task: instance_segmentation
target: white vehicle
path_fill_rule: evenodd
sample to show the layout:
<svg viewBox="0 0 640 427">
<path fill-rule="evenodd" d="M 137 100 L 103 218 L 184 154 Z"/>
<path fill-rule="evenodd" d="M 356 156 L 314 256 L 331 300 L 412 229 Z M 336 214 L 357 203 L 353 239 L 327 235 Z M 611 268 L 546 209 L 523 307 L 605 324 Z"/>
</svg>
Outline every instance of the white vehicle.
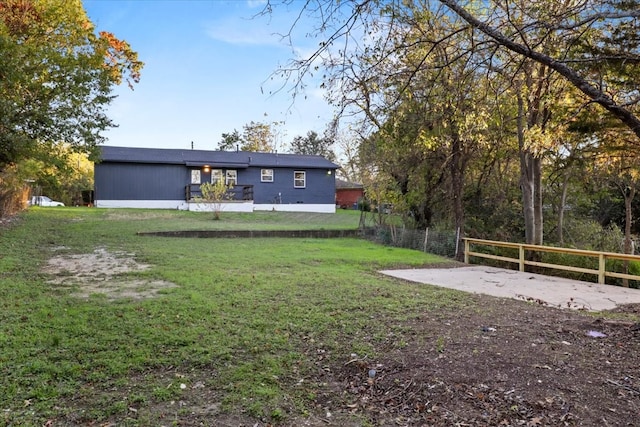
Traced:
<svg viewBox="0 0 640 427">
<path fill-rule="evenodd" d="M 35 196 L 31 198 L 31 205 L 33 206 L 50 207 L 65 206 L 62 202 L 54 201 L 48 197 L 46 196 Z"/>
</svg>

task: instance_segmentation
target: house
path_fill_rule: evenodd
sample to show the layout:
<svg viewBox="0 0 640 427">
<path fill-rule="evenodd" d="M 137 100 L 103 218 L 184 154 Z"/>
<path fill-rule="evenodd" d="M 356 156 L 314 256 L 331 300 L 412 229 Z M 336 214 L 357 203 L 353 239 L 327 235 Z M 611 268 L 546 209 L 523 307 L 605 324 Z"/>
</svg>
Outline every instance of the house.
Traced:
<svg viewBox="0 0 640 427">
<path fill-rule="evenodd" d="M 336 205 L 343 209 L 348 209 L 357 208 L 357 204 L 364 198 L 364 189 L 362 184 L 354 183 L 339 179 L 336 179 Z"/>
<path fill-rule="evenodd" d="M 232 192 L 233 200 L 224 201 L 221 211 L 251 212 L 257 210 L 298 211 L 335 213 L 335 171 L 339 166 L 320 156 L 234 151 L 216 151 L 169 149 L 157 149 L 102 146 L 100 160 L 94 166 L 94 203 L 96 207 L 113 208 L 157 208 L 191 210 L 212 210 L 211 206 L 198 200 L 201 184 L 221 180 L 233 186 Z"/>
</svg>

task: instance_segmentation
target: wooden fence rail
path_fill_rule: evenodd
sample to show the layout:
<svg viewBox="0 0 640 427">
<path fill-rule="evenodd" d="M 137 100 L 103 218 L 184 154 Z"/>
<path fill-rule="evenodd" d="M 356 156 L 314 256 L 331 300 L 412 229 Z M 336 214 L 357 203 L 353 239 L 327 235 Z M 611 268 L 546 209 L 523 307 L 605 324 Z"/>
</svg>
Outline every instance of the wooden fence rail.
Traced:
<svg viewBox="0 0 640 427">
<path fill-rule="evenodd" d="M 635 255 L 574 249 L 517 243 L 512 243 L 479 239 L 467 238 L 463 238 L 464 242 L 464 262 L 468 264 L 471 256 L 490 259 L 513 263 L 518 263 L 520 271 L 525 271 L 525 266 L 528 265 L 580 273 L 597 275 L 599 284 L 605 284 L 605 277 L 610 277 L 633 280 L 640 280 L 640 276 L 629 274 L 619 273 L 607 271 L 606 266 L 606 260 L 636 261 L 640 262 L 640 256 Z M 556 264 L 527 260 L 525 258 L 525 251 L 548 252 L 589 257 L 598 259 L 598 269 L 593 269 Z M 472 245 L 498 247 L 518 249 L 519 257 L 515 258 L 472 251 Z"/>
</svg>

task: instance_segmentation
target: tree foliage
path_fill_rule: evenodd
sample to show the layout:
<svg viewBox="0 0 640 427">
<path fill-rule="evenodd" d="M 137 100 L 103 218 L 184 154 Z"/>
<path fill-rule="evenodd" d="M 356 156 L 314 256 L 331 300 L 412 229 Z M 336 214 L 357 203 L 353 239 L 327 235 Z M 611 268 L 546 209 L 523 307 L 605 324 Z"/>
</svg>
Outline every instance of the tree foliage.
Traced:
<svg viewBox="0 0 640 427">
<path fill-rule="evenodd" d="M 242 134 L 236 129 L 229 133 L 223 133 L 221 141 L 218 144 L 218 149 L 225 151 L 231 151 L 236 150 L 258 152 L 269 152 L 276 151 L 277 141 L 277 132 L 276 128 L 278 123 L 251 122 L 244 125 Z"/>
<path fill-rule="evenodd" d="M 359 166 L 375 174 L 401 196 L 411 218 L 427 225 L 433 218 L 464 226 L 465 218 L 471 217 L 473 232 L 481 235 L 519 232 L 528 243 L 542 243 L 546 220 L 542 217 L 547 196 L 559 211 L 552 228 L 561 230 L 566 206 L 572 205 L 571 214 L 588 211 L 589 200 L 578 195 L 589 194 L 576 179 L 593 151 L 634 153 L 640 145 L 638 111 L 640 71 L 639 2 L 632 0 L 589 0 L 574 2 L 512 0 L 479 2 L 448 0 L 334 1 L 317 0 L 302 3 L 301 15 L 317 20 L 311 35 L 322 40 L 310 56 L 296 58 L 276 72 L 292 82 L 294 92 L 304 90 L 304 79 L 321 71 L 331 102 L 360 134 Z M 271 2 L 265 10 L 276 13 L 278 5 Z"/>
<path fill-rule="evenodd" d="M 314 131 L 310 131 L 304 136 L 298 136 L 294 137 L 291 143 L 291 152 L 295 154 L 308 155 L 319 155 L 331 161 L 335 161 L 336 157 L 332 148 L 334 141 L 330 138 L 326 136 L 321 137 Z"/>
<path fill-rule="evenodd" d="M 43 161 L 35 158 L 25 159 L 17 164 L 18 177 L 25 182 L 29 182 L 34 195 L 45 195 L 62 202 L 69 206 L 82 205 L 83 201 L 82 192 L 93 190 L 93 164 L 85 153 L 72 152 L 66 144 L 55 144 L 50 147 L 52 152 L 49 161 Z"/>
<path fill-rule="evenodd" d="M 106 32 L 96 33 L 79 0 L 60 1 L 52 0 L 2 0 L 0 4 L 0 104 L 0 168 L 33 157 L 46 158 L 50 153 L 42 148 L 52 143 L 63 142 L 73 150 L 90 152 L 105 139 L 100 133 L 115 124 L 106 116 L 105 109 L 113 98 L 111 92 L 114 86 L 125 80 L 131 85 L 139 80 L 142 63 L 127 43 Z"/>
</svg>

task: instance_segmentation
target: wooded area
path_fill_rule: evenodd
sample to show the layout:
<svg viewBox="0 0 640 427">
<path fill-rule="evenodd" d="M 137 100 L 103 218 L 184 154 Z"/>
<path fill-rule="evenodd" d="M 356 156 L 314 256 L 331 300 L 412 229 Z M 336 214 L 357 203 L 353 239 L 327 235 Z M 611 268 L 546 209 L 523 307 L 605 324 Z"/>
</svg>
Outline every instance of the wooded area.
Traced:
<svg viewBox="0 0 640 427">
<path fill-rule="evenodd" d="M 316 23 L 308 35 L 319 40 L 319 47 L 311 56 L 296 58 L 277 72 L 290 81 L 294 94 L 304 91 L 305 81 L 321 76 L 333 104 L 339 109 L 339 119 L 349 124 L 358 135 L 357 158 L 361 179 L 368 186 L 370 197 L 387 200 L 412 223 L 421 227 L 443 224 L 464 230 L 467 236 L 522 241 L 533 244 L 551 243 L 632 252 L 631 232 L 639 232 L 632 219 L 640 206 L 633 200 L 639 184 L 637 150 L 640 143 L 640 122 L 638 118 L 639 26 L 638 1 L 598 0 L 564 2 L 519 0 L 478 2 L 445 0 L 343 1 L 306 1 L 299 15 Z M 627 235 L 606 247 L 599 246 L 612 227 L 622 227 Z M 278 13 L 278 8 L 293 2 L 269 2 L 264 13 Z"/>
</svg>

